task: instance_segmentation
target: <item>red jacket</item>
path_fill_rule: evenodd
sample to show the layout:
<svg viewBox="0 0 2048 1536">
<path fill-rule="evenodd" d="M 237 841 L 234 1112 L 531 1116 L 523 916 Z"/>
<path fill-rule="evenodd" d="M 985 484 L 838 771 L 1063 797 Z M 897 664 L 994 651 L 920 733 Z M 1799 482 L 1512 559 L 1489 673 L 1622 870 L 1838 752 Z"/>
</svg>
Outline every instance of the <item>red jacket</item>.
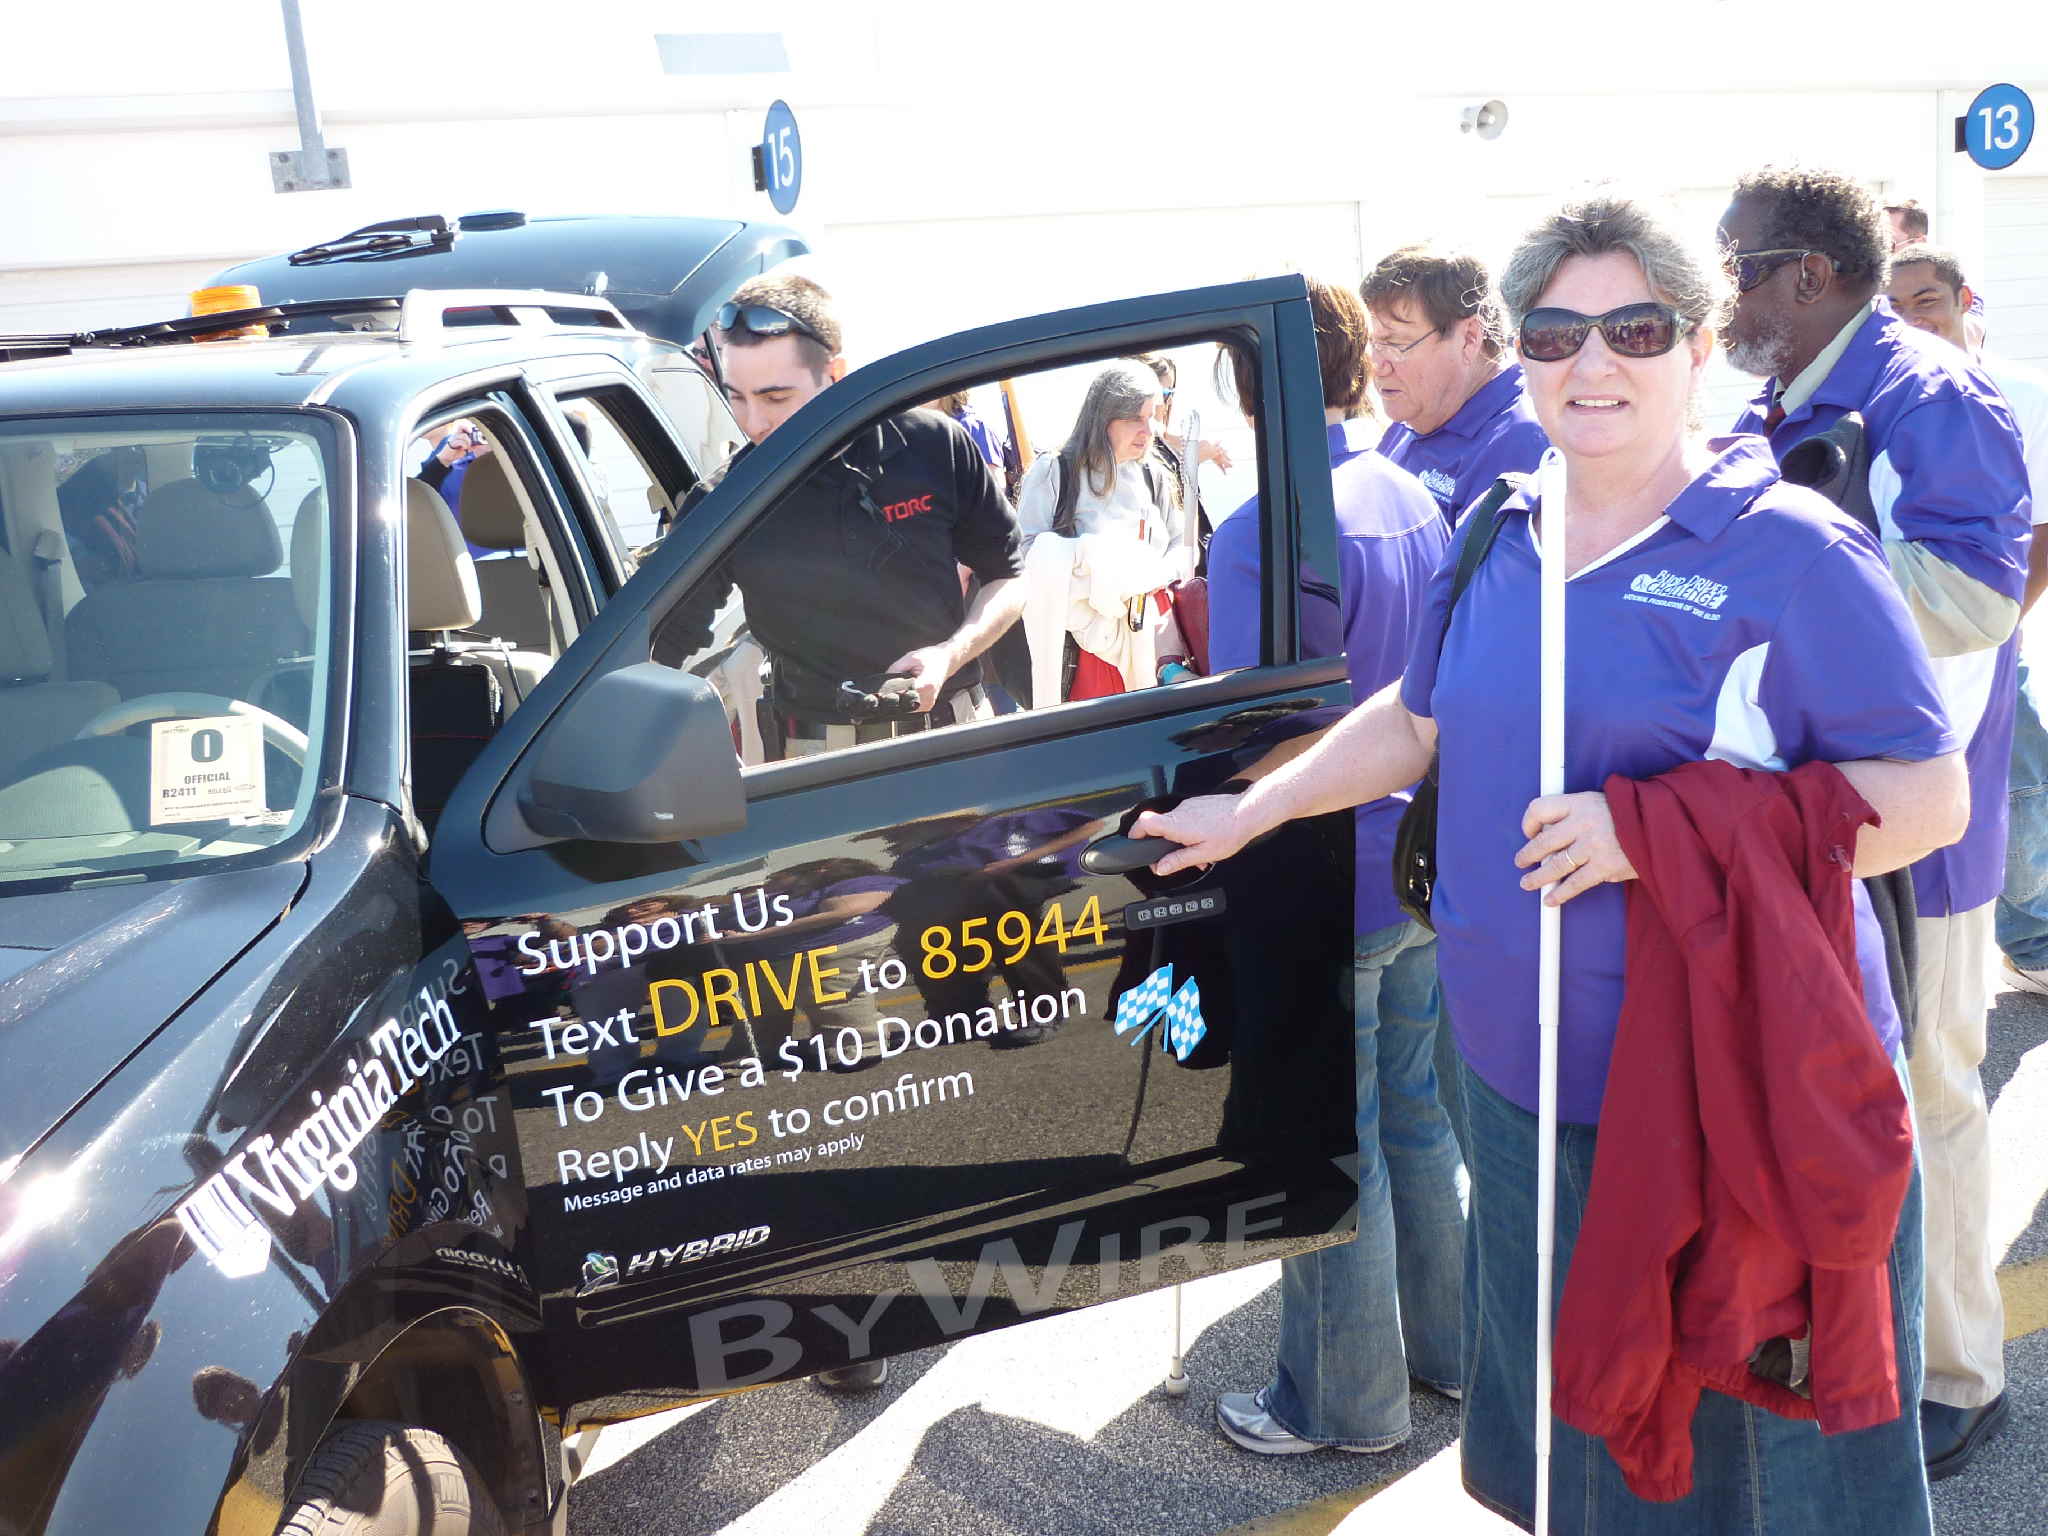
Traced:
<svg viewBox="0 0 2048 1536">
<path fill-rule="evenodd" d="M 1625 992 L 1601 1113 L 1591 1187 L 1556 1322 L 1554 1412 L 1568 1424 L 1605 1440 L 1635 1494 L 1654 1501 L 1683 1498 L 1692 1482 L 1691 1417 L 1705 1386 L 1838 1433 L 1892 1420 L 1899 1414 L 1888 1259 L 1913 1162 L 1905 1094 L 1865 1012 L 1855 946 L 1851 872 L 1857 831 L 1878 818 L 1834 766 L 1814 763 L 1782 775 L 1702 761 L 1640 783 L 1614 776 L 1604 785 L 1620 843 L 1640 877 L 1628 887 Z M 1765 1340 L 1799 1336 L 1811 1326 L 1810 1400 L 1750 1371 L 1749 1358 Z"/>
</svg>

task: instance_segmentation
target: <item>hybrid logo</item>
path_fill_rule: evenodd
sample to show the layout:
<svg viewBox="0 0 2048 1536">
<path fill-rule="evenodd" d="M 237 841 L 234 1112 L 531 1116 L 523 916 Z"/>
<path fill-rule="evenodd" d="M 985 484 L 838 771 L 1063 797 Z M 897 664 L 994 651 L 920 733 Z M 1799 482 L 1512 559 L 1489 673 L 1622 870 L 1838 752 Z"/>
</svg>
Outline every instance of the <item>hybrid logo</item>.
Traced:
<svg viewBox="0 0 2048 1536">
<path fill-rule="evenodd" d="M 576 1294 L 580 1296 L 616 1285 L 619 1277 L 619 1266 L 617 1258 L 613 1254 L 597 1251 L 587 1253 L 583 1266 L 581 1283 Z"/>
<path fill-rule="evenodd" d="M 634 1254 L 624 1266 L 623 1277 L 617 1257 L 609 1253 L 593 1252 L 587 1254 L 577 1295 L 581 1297 L 616 1286 L 622 1279 L 637 1280 L 651 1277 L 675 1267 L 752 1248 L 768 1240 L 772 1228 L 764 1225 L 737 1232 L 723 1233 L 709 1239 L 697 1239 L 671 1247 L 663 1247 Z"/>
</svg>

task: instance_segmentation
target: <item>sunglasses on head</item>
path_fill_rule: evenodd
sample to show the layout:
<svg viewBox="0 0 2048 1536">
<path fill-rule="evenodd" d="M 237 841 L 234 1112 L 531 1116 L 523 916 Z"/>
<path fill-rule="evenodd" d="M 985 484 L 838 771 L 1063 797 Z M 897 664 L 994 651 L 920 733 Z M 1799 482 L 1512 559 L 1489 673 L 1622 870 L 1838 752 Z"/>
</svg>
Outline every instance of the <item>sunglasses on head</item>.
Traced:
<svg viewBox="0 0 2048 1536">
<path fill-rule="evenodd" d="M 1654 302 L 1637 302 L 1616 308 L 1598 316 L 1588 316 L 1569 309 L 1548 307 L 1531 310 L 1522 321 L 1519 336 L 1520 349 L 1526 358 L 1540 362 L 1560 361 L 1578 352 L 1591 332 L 1597 327 L 1609 349 L 1621 356 L 1647 358 L 1668 354 L 1693 324 L 1671 306 Z"/>
<path fill-rule="evenodd" d="M 772 337 L 796 332 L 824 346 L 829 346 L 812 327 L 797 317 L 770 306 L 727 302 L 720 307 L 715 317 L 715 324 L 720 331 L 727 332 L 742 329 L 759 336 Z"/>
</svg>

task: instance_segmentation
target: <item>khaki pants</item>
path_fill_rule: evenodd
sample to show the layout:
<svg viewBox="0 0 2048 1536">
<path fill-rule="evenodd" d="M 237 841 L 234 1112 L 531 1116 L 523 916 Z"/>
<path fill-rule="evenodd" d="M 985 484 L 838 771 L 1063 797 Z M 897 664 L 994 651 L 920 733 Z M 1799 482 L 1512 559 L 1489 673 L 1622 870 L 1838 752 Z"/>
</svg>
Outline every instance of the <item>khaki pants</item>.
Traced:
<svg viewBox="0 0 2048 1536">
<path fill-rule="evenodd" d="M 1925 1399 L 1959 1408 L 1981 1407 L 2003 1391 L 2004 1313 L 1989 1234 L 1990 1174 L 1988 1111 L 1979 1071 L 1986 1050 L 1989 988 L 1986 966 L 1992 948 L 1995 902 L 1960 914 L 1918 918 L 1918 1020 L 1908 1064 L 1925 1189 Z"/>
</svg>

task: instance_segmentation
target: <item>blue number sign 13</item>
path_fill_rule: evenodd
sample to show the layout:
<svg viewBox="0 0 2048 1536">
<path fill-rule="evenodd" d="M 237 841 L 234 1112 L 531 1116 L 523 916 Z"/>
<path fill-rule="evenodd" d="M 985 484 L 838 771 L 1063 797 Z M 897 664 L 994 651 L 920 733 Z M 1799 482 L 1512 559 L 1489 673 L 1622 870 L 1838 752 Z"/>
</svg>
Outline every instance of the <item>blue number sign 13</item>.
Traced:
<svg viewBox="0 0 2048 1536">
<path fill-rule="evenodd" d="M 1996 84 L 1983 89 L 1972 102 L 1963 122 L 1963 147 L 1977 165 L 1988 170 L 2002 170 L 2014 164 L 2028 149 L 2035 129 L 2035 109 L 2026 92 L 2013 84 Z"/>
</svg>

